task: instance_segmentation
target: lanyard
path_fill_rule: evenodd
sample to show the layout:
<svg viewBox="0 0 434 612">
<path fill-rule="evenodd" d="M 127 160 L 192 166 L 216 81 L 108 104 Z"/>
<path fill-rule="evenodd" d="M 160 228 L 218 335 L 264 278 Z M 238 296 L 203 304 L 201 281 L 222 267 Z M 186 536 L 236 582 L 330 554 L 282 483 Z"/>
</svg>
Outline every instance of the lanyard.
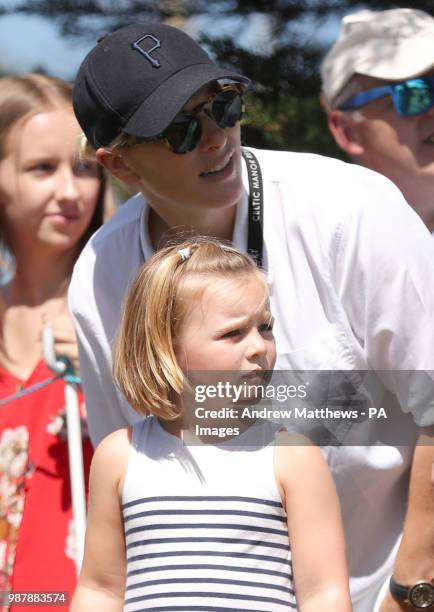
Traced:
<svg viewBox="0 0 434 612">
<path fill-rule="evenodd" d="M 263 260 L 263 185 L 261 172 L 259 163 L 255 155 L 250 150 L 242 149 L 242 154 L 247 166 L 249 186 L 248 228 L 248 239 L 247 250 L 250 256 L 254 258 L 258 266 L 262 268 Z"/>
</svg>

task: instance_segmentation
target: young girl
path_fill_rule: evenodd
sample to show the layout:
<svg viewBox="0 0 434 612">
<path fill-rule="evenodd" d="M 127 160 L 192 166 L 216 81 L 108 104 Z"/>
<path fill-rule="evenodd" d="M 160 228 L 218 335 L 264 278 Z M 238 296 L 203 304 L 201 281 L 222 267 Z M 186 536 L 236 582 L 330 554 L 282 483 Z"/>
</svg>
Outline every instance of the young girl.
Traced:
<svg viewBox="0 0 434 612">
<path fill-rule="evenodd" d="M 65 388 L 62 379 L 12 401 L 6 399 L 53 376 L 42 358 L 41 329 L 48 324 L 53 330 L 56 354 L 68 357 L 77 369 L 77 344 L 67 306 L 67 291 L 73 266 L 85 242 L 103 222 L 106 192 L 104 176 L 96 165 L 82 162 L 77 158 L 80 130 L 72 110 L 72 86 L 64 81 L 43 75 L 31 74 L 0 78 L 0 267 L 0 453 L 0 591 L 73 591 L 76 584 L 75 550 L 68 464 L 68 450 L 64 426 Z M 84 446 L 85 469 L 89 469 L 92 450 L 86 435 Z M 0 610 L 10 609 L 6 598 L 0 604 Z M 49 609 L 60 610 L 65 607 L 55 606 Z"/>
<path fill-rule="evenodd" d="M 153 415 L 138 422 L 131 430 L 120 430 L 105 438 L 95 453 L 91 470 L 90 504 L 84 564 L 72 606 L 72 612 L 160 610 L 276 612 L 297 609 L 301 612 L 347 612 L 351 611 L 340 510 L 333 483 L 319 449 L 291 436 L 269 422 L 241 425 L 241 435 L 212 444 L 195 437 L 186 408 L 192 373 L 230 370 L 256 382 L 275 366 L 275 348 L 265 278 L 248 256 L 215 240 L 196 238 L 159 251 L 140 270 L 133 283 L 126 302 L 114 354 L 114 372 L 118 384 L 132 406 L 142 415 Z"/>
</svg>

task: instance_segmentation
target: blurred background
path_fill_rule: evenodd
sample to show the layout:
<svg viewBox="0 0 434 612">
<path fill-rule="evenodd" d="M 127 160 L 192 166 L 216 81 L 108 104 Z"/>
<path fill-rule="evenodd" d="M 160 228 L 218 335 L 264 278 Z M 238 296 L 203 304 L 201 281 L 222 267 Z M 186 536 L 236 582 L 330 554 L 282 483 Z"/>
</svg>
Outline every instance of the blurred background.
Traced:
<svg viewBox="0 0 434 612">
<path fill-rule="evenodd" d="M 0 0 L 0 74 L 11 74 L 37 71 L 72 80 L 83 57 L 103 33 L 136 21 L 164 21 L 183 29 L 204 45 L 219 63 L 234 67 L 251 78 L 252 87 L 248 97 L 248 111 L 243 127 L 244 144 L 265 148 L 315 152 L 342 158 L 344 154 L 337 148 L 328 131 L 318 95 L 320 88 L 318 69 L 322 57 L 339 32 L 340 20 L 343 15 L 365 8 L 377 10 L 404 7 L 419 8 L 434 16 L 434 0 L 414 0 L 406 4 L 375 0 L 360 2 L 351 0 L 74 0 Z"/>
</svg>

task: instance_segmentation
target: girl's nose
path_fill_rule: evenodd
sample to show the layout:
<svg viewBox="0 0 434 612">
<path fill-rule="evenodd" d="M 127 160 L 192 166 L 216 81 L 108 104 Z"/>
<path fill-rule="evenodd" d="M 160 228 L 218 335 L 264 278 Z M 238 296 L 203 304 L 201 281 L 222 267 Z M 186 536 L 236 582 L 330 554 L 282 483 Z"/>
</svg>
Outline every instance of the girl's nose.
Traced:
<svg viewBox="0 0 434 612">
<path fill-rule="evenodd" d="M 247 358 L 250 359 L 261 357 L 266 354 L 267 350 L 267 345 L 261 333 L 256 329 L 251 332 L 249 336 L 249 341 L 247 351 Z"/>
</svg>

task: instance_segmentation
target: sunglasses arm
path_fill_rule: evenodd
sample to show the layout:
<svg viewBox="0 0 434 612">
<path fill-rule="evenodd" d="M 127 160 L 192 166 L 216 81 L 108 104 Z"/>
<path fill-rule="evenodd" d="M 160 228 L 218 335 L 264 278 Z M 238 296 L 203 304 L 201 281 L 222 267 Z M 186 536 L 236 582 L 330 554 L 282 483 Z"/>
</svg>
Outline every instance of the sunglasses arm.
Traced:
<svg viewBox="0 0 434 612">
<path fill-rule="evenodd" d="M 365 92 L 360 93 L 350 98 L 339 106 L 337 110 L 348 110 L 361 107 L 371 101 L 378 99 L 387 95 L 393 95 L 393 88 L 389 85 L 383 86 L 371 89 Z"/>
</svg>

